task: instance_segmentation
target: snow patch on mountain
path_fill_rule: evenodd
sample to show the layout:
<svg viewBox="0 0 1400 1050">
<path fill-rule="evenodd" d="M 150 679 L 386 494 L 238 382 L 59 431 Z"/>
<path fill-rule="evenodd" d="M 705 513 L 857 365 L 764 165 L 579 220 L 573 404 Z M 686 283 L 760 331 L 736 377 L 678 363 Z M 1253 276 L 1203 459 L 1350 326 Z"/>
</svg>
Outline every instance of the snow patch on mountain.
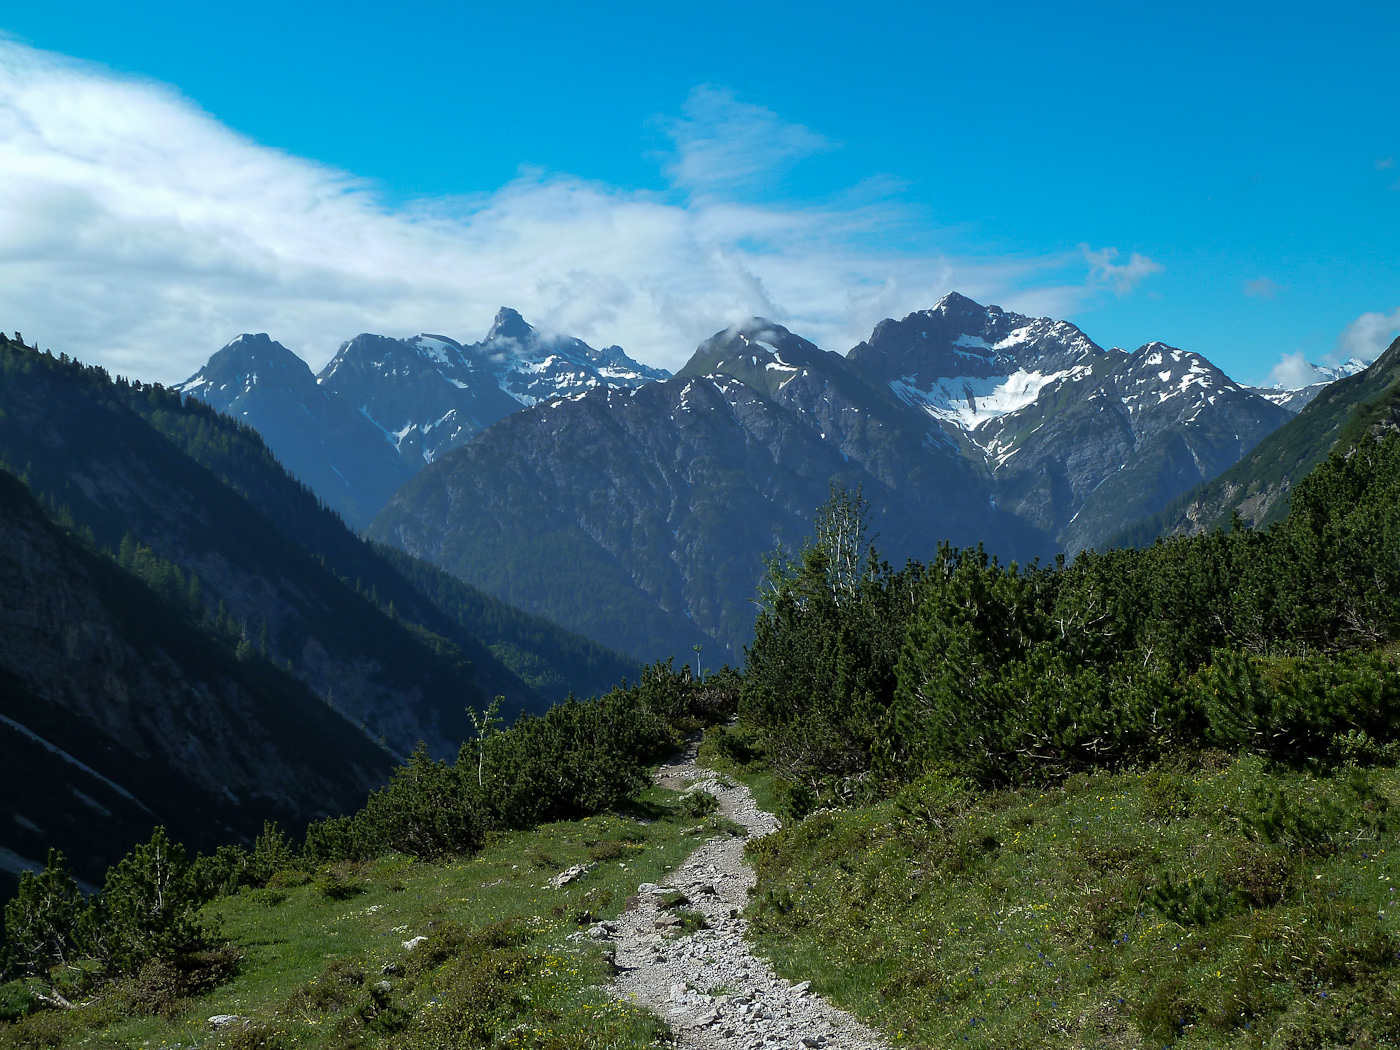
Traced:
<svg viewBox="0 0 1400 1050">
<path fill-rule="evenodd" d="M 932 418 L 950 423 L 970 433 L 988 421 L 1013 413 L 1034 403 L 1045 389 L 1053 384 L 1083 378 L 1092 372 L 1092 366 L 1082 365 L 1060 371 L 1047 373 L 1022 368 L 1003 376 L 957 376 L 939 379 L 923 389 L 918 384 L 918 376 L 905 376 L 890 383 L 891 389 L 903 400 L 926 411 Z"/>
</svg>

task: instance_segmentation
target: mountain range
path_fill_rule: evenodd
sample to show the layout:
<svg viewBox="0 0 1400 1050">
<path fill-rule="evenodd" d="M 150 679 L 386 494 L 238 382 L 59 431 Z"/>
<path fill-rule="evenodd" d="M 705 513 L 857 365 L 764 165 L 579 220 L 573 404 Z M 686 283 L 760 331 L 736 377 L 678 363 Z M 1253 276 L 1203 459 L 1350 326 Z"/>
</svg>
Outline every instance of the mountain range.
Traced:
<svg viewBox="0 0 1400 1050">
<path fill-rule="evenodd" d="M 769 321 L 756 318 L 711 336 L 671 380 L 625 389 L 593 388 L 515 413 L 422 470 L 377 516 L 368 534 L 418 555 L 493 593 L 624 651 L 649 655 L 709 646 L 716 659 L 735 660 L 749 637 L 752 598 L 768 551 L 799 546 L 833 482 L 863 493 L 883 555 L 928 558 L 939 541 L 984 546 L 1003 558 L 1023 561 L 1091 547 L 1228 467 L 1293 413 L 1233 381 L 1199 354 L 1154 342 L 1129 352 L 1101 348 L 1070 322 L 1023 316 L 952 293 L 930 309 L 884 322 L 845 355 L 827 351 Z"/>
<path fill-rule="evenodd" d="M 320 377 L 265 335 L 235 339 L 180 391 L 124 380 L 0 337 L 0 588 L 0 765 L 4 771 L 0 869 L 31 863 L 42 842 L 63 846 L 92 877 L 156 820 L 193 845 L 251 837 L 266 816 L 296 823 L 355 805 L 418 740 L 443 757 L 472 733 L 468 712 L 502 695 L 508 717 L 636 677 L 639 659 L 674 653 L 710 665 L 736 661 L 754 619 L 750 605 L 768 553 L 804 542 L 814 510 L 837 484 L 863 493 L 881 551 L 892 560 L 927 556 L 941 540 L 1023 559 L 1217 526 L 1235 512 L 1260 525 L 1280 517 L 1290 485 L 1339 440 L 1400 421 L 1400 340 L 1373 367 L 1326 384 L 1293 416 L 1284 398 L 1239 386 L 1199 355 L 1153 342 L 1133 352 L 1101 348 L 1068 322 L 1019 316 L 951 294 L 931 309 L 886 322 L 844 356 L 759 318 L 714 334 L 674 378 L 567 337 L 543 336 L 505 309 L 482 343 L 362 336 L 345 344 Z M 249 421 L 261 412 L 284 457 L 368 514 L 387 499 L 364 538 L 349 530 L 327 496 L 287 471 Z M 195 399 L 227 397 L 231 417 Z"/>
<path fill-rule="evenodd" d="M 364 333 L 344 343 L 317 376 L 298 356 L 264 334 L 243 334 L 216 353 L 198 373 L 174 387 L 255 428 L 286 467 L 355 527 L 365 527 L 398 487 L 423 468 L 505 416 L 552 397 L 572 396 L 595 387 L 626 389 L 668 377 L 667 371 L 638 364 L 617 345 L 598 350 L 575 338 L 541 333 L 513 310 L 502 307 L 484 340 L 466 345 L 444 336 L 423 334 L 405 340 Z"/>
<path fill-rule="evenodd" d="M 751 599 L 767 552 L 800 545 L 833 482 L 862 492 L 888 558 L 928 557 L 938 541 L 979 544 L 1006 560 L 1044 559 L 1097 546 L 1226 470 L 1359 362 L 1316 372 L 1320 382 L 1295 391 L 1241 386 L 1198 353 L 1153 341 L 1131 352 L 1102 347 L 1068 321 L 1028 317 L 951 293 L 929 309 L 884 321 L 846 354 L 830 352 L 760 317 L 706 339 L 676 376 L 637 364 L 617 347 L 595 350 L 576 338 L 541 333 L 504 307 L 484 340 L 469 345 L 431 334 L 403 340 L 364 334 L 345 343 L 318 376 L 266 336 L 241 336 L 179 388 L 258 428 L 289 468 L 356 526 L 510 603 L 642 659 L 708 648 L 718 660 L 735 660 L 748 637 Z"/>
<path fill-rule="evenodd" d="M 1109 539 L 1113 545 L 1145 544 L 1163 535 L 1188 535 L 1229 526 L 1236 515 L 1244 525 L 1263 528 L 1286 517 L 1292 486 L 1326 458 L 1334 447 L 1351 447 L 1367 432 L 1400 428 L 1400 338 L 1368 367 L 1357 368 L 1349 361 L 1338 378 L 1313 395 L 1297 415 L 1265 438 L 1230 468 L 1177 497 L 1153 515 L 1131 524 Z"/>
</svg>

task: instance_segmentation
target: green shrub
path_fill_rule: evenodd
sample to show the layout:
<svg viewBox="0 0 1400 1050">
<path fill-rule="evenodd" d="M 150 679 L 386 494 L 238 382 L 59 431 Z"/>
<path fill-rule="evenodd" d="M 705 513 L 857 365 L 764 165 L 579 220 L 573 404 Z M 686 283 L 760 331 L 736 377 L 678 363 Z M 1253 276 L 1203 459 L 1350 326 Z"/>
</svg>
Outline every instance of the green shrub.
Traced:
<svg viewBox="0 0 1400 1050">
<path fill-rule="evenodd" d="M 626 845 L 616 841 L 603 841 L 588 847 L 589 856 L 593 861 L 600 862 L 613 861 L 627 856 L 631 853 Z"/>
<path fill-rule="evenodd" d="M 297 1016 L 306 1016 L 342 1010 L 359 998 L 366 981 L 365 971 L 359 964 L 346 960 L 336 960 L 328 964 L 321 974 L 302 985 L 288 998 L 282 1008 L 284 1012 Z"/>
<path fill-rule="evenodd" d="M 11 1022 L 24 1017 L 39 1007 L 39 1001 L 27 982 L 20 980 L 0 984 L 0 1022 Z"/>
<path fill-rule="evenodd" d="M 343 871 L 332 869 L 317 877 L 314 881 L 315 890 L 320 896 L 330 900 L 343 901 L 365 892 L 366 888 L 363 882 L 350 876 Z"/>
<path fill-rule="evenodd" d="M 219 1050 L 291 1050 L 293 1044 L 286 1034 L 267 1024 L 251 1021 L 245 1021 L 234 1026 L 206 1045 Z"/>
<path fill-rule="evenodd" d="M 698 750 L 698 761 L 707 767 L 726 772 L 747 772 L 763 767 L 763 753 L 760 739 L 754 731 L 741 725 L 715 725 L 706 730 Z"/>
<path fill-rule="evenodd" d="M 82 896 L 61 852 L 50 848 L 44 871 L 38 875 L 26 871 L 21 874 L 17 893 L 4 907 L 5 943 L 11 969 L 34 976 L 47 976 L 52 969 L 74 963 L 81 957 L 83 934 L 78 928 L 84 908 Z"/>
<path fill-rule="evenodd" d="M 216 949 L 197 951 L 167 958 L 154 958 L 146 962 L 134 976 L 119 985 L 117 994 L 126 1013 L 139 1016 L 159 1015 L 168 1019 L 177 1016 L 189 1007 L 191 999 L 231 980 L 236 974 L 242 955 L 230 945 Z"/>
<path fill-rule="evenodd" d="M 137 847 L 108 872 L 103 892 L 87 917 L 87 936 L 95 954 L 115 973 L 134 974 L 149 960 L 170 958 L 202 949 L 210 934 L 199 922 L 195 914 L 200 902 L 193 875 L 182 846 L 170 842 L 163 827 L 157 827 L 149 843 Z"/>
<path fill-rule="evenodd" d="M 697 788 L 689 791 L 682 795 L 678 802 L 678 806 L 682 814 L 691 819 L 700 819 L 718 811 L 719 807 L 719 800 L 713 793 Z"/>
<path fill-rule="evenodd" d="M 247 864 L 246 881 L 255 886 L 265 886 L 274 875 L 293 868 L 296 863 L 295 852 L 290 841 L 275 822 L 265 821 L 262 832 L 255 841 L 254 850 Z"/>
<path fill-rule="evenodd" d="M 213 854 L 200 854 L 191 865 L 191 875 L 198 898 L 205 902 L 237 892 L 240 886 L 248 884 L 249 855 L 241 846 L 219 846 Z"/>
<path fill-rule="evenodd" d="M 313 880 L 311 875 L 299 868 L 290 868 L 276 871 L 266 882 L 266 888 L 271 890 L 288 889 L 305 885 Z"/>
</svg>

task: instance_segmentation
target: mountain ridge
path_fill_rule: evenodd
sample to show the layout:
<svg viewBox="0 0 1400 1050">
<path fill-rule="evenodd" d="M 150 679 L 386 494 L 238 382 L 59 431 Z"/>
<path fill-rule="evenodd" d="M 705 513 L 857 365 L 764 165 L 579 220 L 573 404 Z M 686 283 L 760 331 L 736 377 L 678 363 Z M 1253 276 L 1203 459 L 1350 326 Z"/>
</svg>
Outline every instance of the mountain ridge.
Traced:
<svg viewBox="0 0 1400 1050">
<path fill-rule="evenodd" d="M 595 386 L 629 388 L 669 377 L 668 371 L 640 364 L 614 344 L 599 350 L 574 337 L 541 333 L 510 307 L 501 307 L 483 341 L 465 344 L 446 336 L 425 333 L 403 339 L 363 332 L 343 344 L 315 377 L 300 358 L 264 334 L 241 334 L 212 356 L 204 367 L 174 388 L 255 427 L 285 465 L 356 528 L 364 528 L 397 489 L 423 467 L 507 415 L 550 398 L 575 396 Z"/>
<path fill-rule="evenodd" d="M 1335 380 L 1313 396 L 1296 415 L 1262 439 L 1231 467 L 1176 498 L 1155 514 L 1118 531 L 1108 541 L 1120 545 L 1143 545 L 1160 536 L 1192 534 L 1228 526 L 1236 513 L 1244 524 L 1262 528 L 1282 519 L 1287 512 L 1288 496 L 1295 482 L 1325 459 L 1335 445 L 1353 442 L 1365 430 L 1400 425 L 1400 339 L 1396 340 L 1370 365 Z"/>
<path fill-rule="evenodd" d="M 884 321 L 845 356 L 824 349 L 761 317 L 734 324 L 703 341 L 674 378 L 633 391 L 591 392 L 573 401 L 543 403 L 502 421 L 431 465 L 393 498 L 370 527 L 370 535 L 418 554 L 479 586 L 645 658 L 692 649 L 690 623 L 736 655 L 747 640 L 739 610 L 752 597 L 767 551 L 801 543 L 809 515 L 835 483 L 863 493 L 891 557 L 929 557 L 939 541 L 986 546 L 1006 559 L 1031 560 L 1094 545 L 1131 515 L 1145 515 L 1226 466 L 1290 414 L 1235 383 L 1198 354 L 1152 342 L 1133 352 L 1102 349 L 1071 323 L 1012 314 L 953 293 L 926 311 Z M 630 635 L 581 582 L 581 565 L 587 563 L 637 622 L 647 602 L 675 630 Z M 552 566 L 545 525 L 569 564 Z"/>
</svg>

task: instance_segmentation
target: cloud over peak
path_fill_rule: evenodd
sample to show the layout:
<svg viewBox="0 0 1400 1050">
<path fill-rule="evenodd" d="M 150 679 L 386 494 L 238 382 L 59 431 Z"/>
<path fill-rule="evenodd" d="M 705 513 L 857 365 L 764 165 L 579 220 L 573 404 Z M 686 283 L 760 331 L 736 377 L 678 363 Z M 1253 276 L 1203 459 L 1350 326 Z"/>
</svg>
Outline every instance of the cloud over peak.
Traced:
<svg viewBox="0 0 1400 1050">
<path fill-rule="evenodd" d="M 1338 338 L 1334 352 L 1335 359 L 1340 362 L 1353 358 L 1369 364 L 1385 350 L 1400 331 L 1400 306 L 1388 313 L 1371 312 L 1364 313 L 1346 327 Z"/>
<path fill-rule="evenodd" d="M 1122 262 L 1115 247 L 1028 257 L 955 256 L 896 193 L 870 192 L 879 180 L 824 203 L 790 202 L 754 194 L 804 158 L 835 147 L 826 137 L 711 85 L 694 89 L 666 130 L 674 149 L 661 159 L 673 193 L 636 192 L 560 173 L 527 171 L 492 192 L 392 207 L 371 186 L 347 173 L 252 142 L 168 87 L 0 40 L 0 321 L 53 348 L 143 379 L 178 380 L 193 372 L 213 350 L 241 331 L 267 331 L 318 367 L 347 335 L 367 330 L 398 336 L 433 330 L 469 340 L 481 337 L 500 303 L 512 304 L 534 323 L 603 345 L 617 342 L 642 361 L 677 368 L 700 340 L 732 320 L 761 314 L 782 321 L 836 350 L 855 344 L 879 320 L 925 307 L 953 288 L 984 300 L 1064 316 L 1108 291 L 1123 295 L 1161 266 L 1135 252 Z"/>
</svg>

